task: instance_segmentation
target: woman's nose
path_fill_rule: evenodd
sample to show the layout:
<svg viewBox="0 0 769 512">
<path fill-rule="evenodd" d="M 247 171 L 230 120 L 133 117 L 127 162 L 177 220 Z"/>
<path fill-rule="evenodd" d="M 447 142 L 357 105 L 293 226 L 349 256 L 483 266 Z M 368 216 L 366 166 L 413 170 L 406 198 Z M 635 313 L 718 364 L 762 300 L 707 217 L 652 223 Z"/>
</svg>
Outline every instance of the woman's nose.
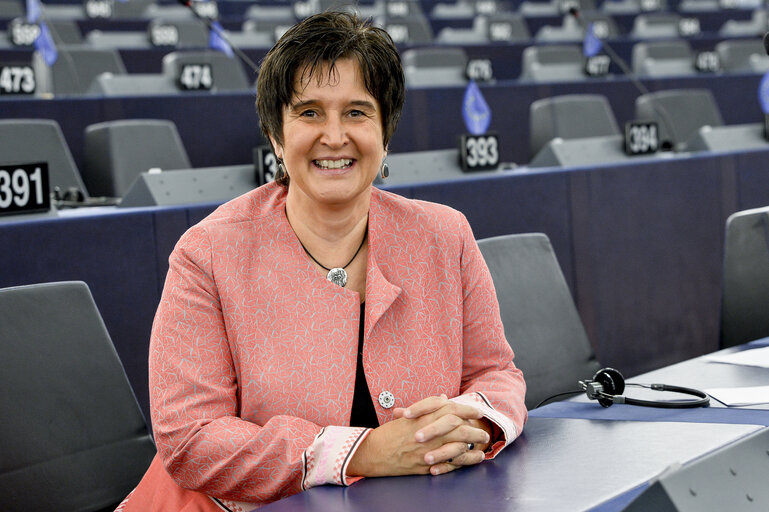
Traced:
<svg viewBox="0 0 769 512">
<path fill-rule="evenodd" d="M 345 145 L 348 140 L 346 128 L 344 124 L 341 120 L 331 116 L 324 124 L 322 128 L 321 143 L 333 148 L 341 147 Z"/>
</svg>

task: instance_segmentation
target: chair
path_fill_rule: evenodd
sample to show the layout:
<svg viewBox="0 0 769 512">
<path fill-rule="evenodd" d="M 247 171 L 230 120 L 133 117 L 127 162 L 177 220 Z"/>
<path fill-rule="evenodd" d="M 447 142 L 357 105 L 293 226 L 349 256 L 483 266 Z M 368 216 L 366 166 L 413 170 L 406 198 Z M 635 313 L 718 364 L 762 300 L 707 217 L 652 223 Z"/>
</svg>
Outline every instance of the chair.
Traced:
<svg viewBox="0 0 769 512">
<path fill-rule="evenodd" d="M 726 20 L 719 30 L 719 35 L 729 37 L 746 37 L 759 35 L 763 35 L 766 31 L 768 21 L 767 16 L 767 11 L 763 9 L 758 9 L 753 11 L 750 20 Z"/>
<path fill-rule="evenodd" d="M 390 16 L 380 16 L 375 19 L 376 25 L 385 29 L 396 44 L 422 44 L 427 45 L 432 43 L 433 39 L 433 33 L 430 23 L 424 15 L 418 14 L 407 18 Z"/>
<path fill-rule="evenodd" d="M 724 71 L 732 73 L 736 72 L 757 73 L 763 73 L 769 70 L 769 59 L 761 41 L 757 39 L 751 39 L 747 40 L 727 40 L 719 42 L 715 47 L 715 51 L 719 56 L 721 67 Z"/>
<path fill-rule="evenodd" d="M 471 173 L 464 173 L 460 166 L 459 149 L 420 151 L 389 154 L 386 160 L 390 170 L 390 176 L 384 180 L 378 177 L 375 181 L 375 185 L 400 185 L 429 182 L 447 181 L 482 176 L 500 172 L 496 170 L 486 171 L 475 171 Z"/>
<path fill-rule="evenodd" d="M 640 120 L 650 120 L 657 121 L 659 128 L 659 140 L 664 141 L 670 141 L 676 151 L 686 150 L 688 141 L 704 126 L 718 127 L 724 124 L 719 110 L 711 91 L 707 89 L 679 89 L 661 91 L 645 94 L 636 98 L 635 107 L 635 117 Z"/>
<path fill-rule="evenodd" d="M 0 0 L 0 18 L 6 19 L 10 19 L 20 17 L 25 15 L 24 5 L 21 1 L 15 0 Z"/>
<path fill-rule="evenodd" d="M 662 38 L 679 38 L 679 23 L 681 18 L 678 14 L 657 12 L 658 13 L 640 14 L 634 18 L 633 27 L 629 35 L 633 38 L 642 40 Z"/>
<path fill-rule="evenodd" d="M 0 404 L 3 415 L 0 430 L 0 509 L 7 512 L 35 510 L 54 510 L 63 512 L 112 510 L 139 482 L 155 454 L 155 448 L 126 375 L 86 283 L 80 282 L 60 282 L 8 288 L 0 290 Z"/>
<path fill-rule="evenodd" d="M 632 65 L 634 73 L 638 76 L 645 77 L 688 76 L 697 74 L 694 64 L 694 56 L 688 42 L 683 40 L 675 41 L 661 41 L 636 43 L 633 47 L 632 54 Z"/>
<path fill-rule="evenodd" d="M 111 30 L 107 31 L 95 30 L 91 30 L 86 34 L 85 43 L 90 47 L 96 49 L 149 49 L 152 47 L 145 31 L 119 31 Z"/>
<path fill-rule="evenodd" d="M 5 119 L 0 121 L 0 164 L 48 162 L 50 189 L 58 188 L 63 191 L 73 188 L 77 189 L 87 199 L 88 194 L 61 129 L 56 121 L 40 119 Z"/>
<path fill-rule="evenodd" d="M 769 260 L 769 206 L 734 213 L 727 219 L 726 228 L 723 273 L 723 288 L 722 295 L 720 340 L 722 348 L 738 345 L 757 339 L 769 336 Z"/>
<path fill-rule="evenodd" d="M 142 96 L 176 95 L 181 93 L 173 79 L 163 74 L 137 74 L 113 75 L 109 73 L 103 73 L 94 79 L 89 90 L 88 95 L 109 97 Z"/>
<path fill-rule="evenodd" d="M 587 78 L 583 70 L 584 64 L 584 58 L 581 51 L 577 46 L 567 45 L 549 45 L 545 46 L 531 46 L 524 49 L 522 60 L 522 71 L 519 81 L 542 82 L 575 81 L 581 81 Z"/>
<path fill-rule="evenodd" d="M 570 14 L 563 17 L 561 26 L 546 25 L 540 28 L 535 35 L 535 40 L 539 42 L 581 42 L 584 37 L 584 29 L 576 18 Z"/>
<path fill-rule="evenodd" d="M 153 19 L 148 25 L 147 31 L 144 37 L 147 38 L 147 34 L 151 34 L 154 26 L 165 26 L 169 25 L 176 28 L 178 35 L 178 39 L 177 48 L 207 48 L 209 43 L 209 30 L 203 22 L 197 19 L 180 19 Z"/>
<path fill-rule="evenodd" d="M 98 49 L 73 46 L 59 48 L 60 56 L 52 66 L 48 66 L 39 52 L 35 51 L 32 60 L 33 69 L 37 78 L 37 95 L 75 95 L 87 93 L 93 80 L 101 73 L 108 72 L 115 74 L 125 74 L 126 71 L 119 53 L 113 49 Z M 61 55 L 66 52 L 66 56 Z"/>
<path fill-rule="evenodd" d="M 83 43 L 83 38 L 79 27 L 75 21 L 71 20 L 49 20 L 47 24 L 52 37 L 57 45 L 77 45 Z"/>
<path fill-rule="evenodd" d="M 402 58 L 406 87 L 422 86 L 439 87 L 445 86 L 466 85 L 465 69 L 467 64 L 467 56 L 463 48 L 433 47 L 425 47 L 406 50 L 402 52 Z"/>
<path fill-rule="evenodd" d="M 172 52 L 164 56 L 162 62 L 162 73 L 174 80 L 178 79 L 184 65 L 191 64 L 210 64 L 214 82 L 211 92 L 236 91 L 246 91 L 250 89 L 249 81 L 239 60 L 229 57 L 221 52 L 209 50 L 201 51 L 180 51 Z"/>
<path fill-rule="evenodd" d="M 490 271 L 495 287 L 506 337 L 515 352 L 515 363 L 523 372 L 527 384 L 526 407 L 532 408 L 545 399 L 557 393 L 576 389 L 578 381 L 592 376 L 601 367 L 593 351 L 551 244 L 546 235 L 537 233 L 500 236 L 479 240 L 478 244 Z"/>
<path fill-rule="evenodd" d="M 581 94 L 573 94 L 546 98 L 535 101 L 530 106 L 530 148 L 532 158 L 550 141 L 556 138 L 569 139 L 604 136 L 615 136 L 621 133 L 610 105 L 605 97 L 601 95 Z"/>
<path fill-rule="evenodd" d="M 100 196 L 121 197 L 127 193 L 133 183 L 140 174 L 152 168 L 169 169 L 186 169 L 191 167 L 187 153 L 174 123 L 166 120 L 132 119 L 104 122 L 88 126 L 85 131 L 83 179 L 91 194 Z"/>
</svg>

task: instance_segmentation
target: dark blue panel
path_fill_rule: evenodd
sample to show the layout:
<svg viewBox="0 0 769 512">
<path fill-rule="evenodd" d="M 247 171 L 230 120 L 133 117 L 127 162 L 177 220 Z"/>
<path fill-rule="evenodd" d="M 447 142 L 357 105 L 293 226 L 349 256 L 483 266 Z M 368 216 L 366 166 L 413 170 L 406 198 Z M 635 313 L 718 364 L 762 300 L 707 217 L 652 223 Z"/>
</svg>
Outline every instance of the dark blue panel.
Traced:
<svg viewBox="0 0 769 512">
<path fill-rule="evenodd" d="M 761 207 L 769 205 L 769 160 L 769 151 L 755 151 L 735 154 L 737 177 L 738 202 L 735 211 Z"/>
<path fill-rule="evenodd" d="M 721 182 L 722 159 L 715 157 L 699 157 L 665 162 L 644 163 L 572 172 L 572 209 L 575 268 L 579 309 L 599 359 L 603 364 L 617 367 L 631 375 L 718 349 L 719 302 L 725 220 Z"/>
<path fill-rule="evenodd" d="M 0 287 L 66 280 L 82 280 L 88 284 L 144 412 L 148 413 L 147 356 L 151 325 L 159 299 L 157 288 L 157 270 L 153 221 L 152 216 L 145 212 L 128 213 L 55 219 L 29 223 L 14 223 L 3 225 L 0 231 L 0 246 L 5 248 L 0 254 Z"/>
</svg>

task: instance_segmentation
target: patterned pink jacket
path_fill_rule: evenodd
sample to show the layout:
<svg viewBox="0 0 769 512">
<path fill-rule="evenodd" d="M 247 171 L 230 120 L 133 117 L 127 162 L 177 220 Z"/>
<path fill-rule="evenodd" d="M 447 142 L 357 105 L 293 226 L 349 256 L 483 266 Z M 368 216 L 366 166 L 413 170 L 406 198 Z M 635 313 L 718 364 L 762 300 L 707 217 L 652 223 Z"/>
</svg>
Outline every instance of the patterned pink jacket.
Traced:
<svg viewBox="0 0 769 512">
<path fill-rule="evenodd" d="M 355 376 L 360 311 L 358 294 L 327 282 L 310 263 L 285 217 L 285 190 L 271 183 L 224 205 L 182 236 L 170 258 L 170 268 L 153 328 L 150 351 L 150 382 L 153 426 L 159 455 L 172 478 L 181 486 L 223 499 L 257 506 L 324 483 L 348 484 L 355 480 L 345 476 L 346 464 L 368 430 L 349 426 Z M 405 407 L 428 396 L 442 394 L 479 407 L 496 426 L 499 434 L 488 457 L 493 457 L 520 433 L 527 416 L 524 404 L 525 385 L 504 335 L 492 281 L 464 215 L 443 205 L 410 200 L 374 188 L 370 205 L 363 365 L 380 424 L 392 420 L 392 408 L 380 405 L 379 393 L 391 392 L 396 407 Z"/>
</svg>

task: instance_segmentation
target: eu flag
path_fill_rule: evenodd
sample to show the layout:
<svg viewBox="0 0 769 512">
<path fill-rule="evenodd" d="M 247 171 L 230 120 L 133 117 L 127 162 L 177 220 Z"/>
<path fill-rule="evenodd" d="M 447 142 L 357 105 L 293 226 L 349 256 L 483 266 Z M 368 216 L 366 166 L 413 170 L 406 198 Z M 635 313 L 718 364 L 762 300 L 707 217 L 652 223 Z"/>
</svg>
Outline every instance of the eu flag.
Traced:
<svg viewBox="0 0 769 512">
<path fill-rule="evenodd" d="M 223 29 L 218 21 L 212 21 L 209 36 L 209 48 L 220 51 L 230 57 L 234 57 L 233 51 L 230 45 L 221 35 Z"/>
<path fill-rule="evenodd" d="M 472 135 L 481 135 L 485 133 L 490 125 L 491 117 L 491 110 L 485 100 L 479 88 L 475 82 L 471 80 L 466 89 L 463 101 L 462 111 L 466 127 Z"/>
<path fill-rule="evenodd" d="M 594 23 L 590 23 L 586 31 L 583 42 L 583 55 L 586 57 L 592 57 L 596 55 L 601 51 L 602 47 L 602 42 L 600 38 L 596 36 L 594 27 Z"/>
</svg>

